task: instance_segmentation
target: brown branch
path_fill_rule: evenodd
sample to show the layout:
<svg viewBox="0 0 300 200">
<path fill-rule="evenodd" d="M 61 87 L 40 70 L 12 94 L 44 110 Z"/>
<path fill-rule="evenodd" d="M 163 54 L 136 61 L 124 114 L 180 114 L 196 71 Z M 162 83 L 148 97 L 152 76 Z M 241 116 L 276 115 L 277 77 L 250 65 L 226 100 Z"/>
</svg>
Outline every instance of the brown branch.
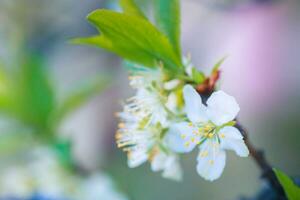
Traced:
<svg viewBox="0 0 300 200">
<path fill-rule="evenodd" d="M 237 122 L 236 126 L 241 132 L 243 134 L 245 143 L 249 150 L 250 154 L 250 155 L 259 167 L 262 173 L 261 177 L 267 181 L 277 194 L 279 199 L 282 200 L 286 199 L 285 193 L 274 172 L 271 165 L 270 165 L 265 156 L 263 151 L 259 149 L 256 149 L 250 141 L 249 138 L 247 130 L 238 122 Z"/>
</svg>

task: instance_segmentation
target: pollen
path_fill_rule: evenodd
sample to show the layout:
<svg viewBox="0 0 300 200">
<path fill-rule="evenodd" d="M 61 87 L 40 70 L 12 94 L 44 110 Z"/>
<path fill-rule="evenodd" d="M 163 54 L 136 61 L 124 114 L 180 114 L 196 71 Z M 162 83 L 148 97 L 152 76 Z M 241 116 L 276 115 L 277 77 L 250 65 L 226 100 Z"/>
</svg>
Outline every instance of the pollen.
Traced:
<svg viewBox="0 0 300 200">
<path fill-rule="evenodd" d="M 213 133 L 209 133 L 208 136 L 208 138 L 211 138 L 215 135 Z"/>
<path fill-rule="evenodd" d="M 192 137 L 194 138 L 191 138 L 191 142 L 194 143 L 195 143 L 196 139 L 197 138 Z"/>
<path fill-rule="evenodd" d="M 214 164 L 214 160 L 209 160 L 209 164 L 212 165 Z"/>
<path fill-rule="evenodd" d="M 221 133 L 220 136 L 221 138 L 225 138 L 225 134 L 223 133 Z"/>
<path fill-rule="evenodd" d="M 118 126 L 120 128 L 125 128 L 125 124 L 123 123 L 119 123 Z"/>
<path fill-rule="evenodd" d="M 193 127 L 193 123 L 191 122 L 189 122 L 188 125 L 189 127 Z"/>
<path fill-rule="evenodd" d="M 186 138 L 186 134 L 181 134 L 181 138 L 184 139 Z"/>
<path fill-rule="evenodd" d="M 205 157 L 208 156 L 208 151 L 202 151 L 200 154 L 201 157 Z"/>
<path fill-rule="evenodd" d="M 185 142 L 184 146 L 187 147 L 191 146 L 190 145 L 190 142 Z"/>
</svg>

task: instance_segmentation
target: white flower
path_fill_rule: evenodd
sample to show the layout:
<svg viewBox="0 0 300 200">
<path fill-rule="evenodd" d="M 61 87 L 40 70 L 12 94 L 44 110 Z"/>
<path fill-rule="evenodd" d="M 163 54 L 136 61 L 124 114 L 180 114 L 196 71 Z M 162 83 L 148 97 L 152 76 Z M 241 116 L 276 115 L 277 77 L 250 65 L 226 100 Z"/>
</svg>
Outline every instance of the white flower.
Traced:
<svg viewBox="0 0 300 200">
<path fill-rule="evenodd" d="M 185 103 L 185 109 L 189 122 L 183 122 L 175 124 L 170 128 L 165 138 L 165 141 L 172 150 L 179 153 L 184 153 L 192 151 L 198 145 L 200 150 L 197 160 L 197 170 L 200 175 L 207 180 L 212 181 L 220 177 L 225 166 L 226 155 L 224 150 L 234 150 L 238 156 L 244 157 L 248 156 L 249 152 L 243 140 L 243 137 L 239 130 L 233 126 L 232 120 L 234 120 L 240 110 L 238 105 L 234 98 L 221 91 L 214 92 L 207 101 L 207 107 L 203 104 L 200 96 L 192 86 L 186 85 L 183 90 L 183 92 Z"/>
<path fill-rule="evenodd" d="M 116 189 L 114 182 L 112 181 L 110 177 L 104 174 L 100 173 L 95 173 L 82 182 L 80 188 L 75 191 L 77 191 L 77 195 L 73 195 L 76 197 L 73 199 L 83 200 L 81 199 L 88 200 L 95 200 L 99 199 L 108 200 L 127 200 L 127 197 L 126 197 Z"/>
<path fill-rule="evenodd" d="M 145 126 L 146 122 L 141 121 L 134 115 L 125 109 L 122 113 L 119 113 L 119 118 L 120 116 L 122 122 L 119 125 L 119 129 L 116 135 L 116 139 L 118 146 L 128 153 L 128 166 L 131 168 L 137 167 L 146 162 L 147 161 L 151 161 L 151 167 L 153 171 L 163 171 L 163 177 L 175 180 L 180 180 L 182 175 L 181 168 L 179 164 L 177 156 L 170 152 L 164 152 L 159 148 L 165 144 L 159 144 L 161 143 L 160 139 L 162 131 L 162 127 L 158 126 Z"/>
<path fill-rule="evenodd" d="M 156 84 L 163 85 L 163 75 L 162 71 L 158 68 L 151 68 L 138 65 L 135 65 L 133 70 L 131 70 L 131 75 L 129 76 L 130 84 L 133 88 L 137 89 L 146 88 L 150 86 L 154 83 Z"/>
<path fill-rule="evenodd" d="M 132 168 L 136 167 L 147 161 L 149 156 L 148 153 L 155 143 L 155 139 L 159 133 L 158 131 L 156 132 L 153 128 L 151 131 L 151 127 L 145 126 L 143 121 L 139 121 L 140 119 L 129 110 L 125 107 L 123 112 L 119 113 L 118 115 L 122 121 L 119 125 L 119 129 L 116 135 L 116 141 L 119 148 L 121 148 L 128 153 L 128 166 Z"/>
<path fill-rule="evenodd" d="M 162 125 L 166 126 L 167 122 L 168 113 L 167 112 L 165 104 L 166 100 L 163 96 L 161 96 L 157 90 L 152 88 L 142 88 L 137 90 L 137 92 L 135 96 L 129 99 L 129 104 L 126 105 L 130 112 L 134 114 L 139 117 L 139 119 L 147 118 L 149 124 L 154 124 L 159 123 Z"/>
</svg>

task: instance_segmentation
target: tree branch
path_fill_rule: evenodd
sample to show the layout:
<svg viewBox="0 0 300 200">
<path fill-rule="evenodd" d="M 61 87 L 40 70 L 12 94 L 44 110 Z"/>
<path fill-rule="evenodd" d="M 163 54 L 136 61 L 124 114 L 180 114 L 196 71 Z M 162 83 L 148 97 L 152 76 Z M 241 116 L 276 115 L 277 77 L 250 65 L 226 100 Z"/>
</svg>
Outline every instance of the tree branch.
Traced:
<svg viewBox="0 0 300 200">
<path fill-rule="evenodd" d="M 267 181 L 277 194 L 279 199 L 280 200 L 285 200 L 286 198 L 284 191 L 275 174 L 272 168 L 272 167 L 267 160 L 265 156 L 263 151 L 259 149 L 256 149 L 250 141 L 249 138 L 247 130 L 238 122 L 237 122 L 236 126 L 241 132 L 243 134 L 245 143 L 249 150 L 250 154 L 250 155 L 259 167 L 262 173 L 261 177 Z"/>
</svg>

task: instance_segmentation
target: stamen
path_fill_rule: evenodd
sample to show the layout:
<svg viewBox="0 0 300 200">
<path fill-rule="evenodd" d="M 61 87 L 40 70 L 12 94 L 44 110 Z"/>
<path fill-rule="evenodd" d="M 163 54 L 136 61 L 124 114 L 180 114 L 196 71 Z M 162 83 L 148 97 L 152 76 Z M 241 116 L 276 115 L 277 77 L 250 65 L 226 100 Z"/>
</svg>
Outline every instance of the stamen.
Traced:
<svg viewBox="0 0 300 200">
<path fill-rule="evenodd" d="M 201 157 L 205 157 L 208 156 L 208 151 L 202 151 L 200 154 Z"/>
<path fill-rule="evenodd" d="M 214 164 L 214 160 L 209 160 L 209 164 L 212 165 Z"/>
<path fill-rule="evenodd" d="M 119 123 L 118 126 L 120 128 L 125 128 L 125 124 L 123 123 Z"/>
<path fill-rule="evenodd" d="M 187 147 L 189 147 L 190 143 L 188 140 L 187 142 L 185 142 L 184 146 Z"/>
<path fill-rule="evenodd" d="M 196 139 L 193 137 L 192 139 L 191 137 L 191 142 L 194 143 L 195 143 Z"/>
<path fill-rule="evenodd" d="M 186 134 L 181 134 L 181 138 L 184 139 L 186 138 Z"/>
</svg>

